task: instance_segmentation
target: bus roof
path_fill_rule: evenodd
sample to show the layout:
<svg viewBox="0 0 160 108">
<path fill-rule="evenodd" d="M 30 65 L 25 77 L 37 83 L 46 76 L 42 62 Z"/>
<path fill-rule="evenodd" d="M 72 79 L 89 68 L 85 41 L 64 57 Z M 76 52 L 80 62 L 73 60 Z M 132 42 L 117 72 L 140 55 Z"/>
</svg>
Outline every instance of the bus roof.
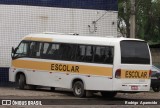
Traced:
<svg viewBox="0 0 160 108">
<path fill-rule="evenodd" d="M 108 37 L 103 37 L 87 36 L 71 35 L 55 34 L 30 34 L 26 36 L 22 39 L 25 40 L 40 41 L 48 42 L 67 43 L 83 44 L 103 45 L 112 45 L 119 44 L 120 41 L 125 40 L 129 40 L 144 41 L 144 40 L 129 38 L 120 37 L 118 38 L 119 37 L 116 38 L 112 37 L 114 38 Z"/>
</svg>

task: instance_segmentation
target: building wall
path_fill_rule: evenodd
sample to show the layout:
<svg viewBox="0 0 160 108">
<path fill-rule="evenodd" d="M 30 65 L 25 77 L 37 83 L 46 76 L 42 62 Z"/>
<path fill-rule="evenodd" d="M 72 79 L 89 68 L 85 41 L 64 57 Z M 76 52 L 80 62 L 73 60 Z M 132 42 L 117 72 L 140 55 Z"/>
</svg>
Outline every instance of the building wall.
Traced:
<svg viewBox="0 0 160 108">
<path fill-rule="evenodd" d="M 116 11 L 89 9 L 66 8 L 54 7 L 45 7 L 37 6 L 15 5 L 2 5 L 4 4 L 0 5 L 0 41 L 1 39 L 0 46 L 0 67 L 10 67 L 11 55 L 11 47 L 13 46 L 17 46 L 22 38 L 23 37 L 28 34 L 33 33 L 51 32 L 68 33 L 77 33 L 81 35 L 94 36 L 109 36 L 116 37 L 117 35 L 117 11 Z M 92 23 L 95 21 L 97 23 Z"/>
<path fill-rule="evenodd" d="M 16 47 L 24 36 L 33 33 L 51 32 L 68 33 L 77 33 L 81 35 L 94 36 L 108 36 L 117 37 L 117 23 L 118 7 L 117 0 L 0 0 L 0 85 L 6 85 L 8 82 L 8 69 L 11 65 L 11 50 L 12 46 Z"/>
<path fill-rule="evenodd" d="M 150 48 L 151 50 L 152 57 L 152 61 L 154 65 L 160 65 L 160 48 Z"/>
</svg>

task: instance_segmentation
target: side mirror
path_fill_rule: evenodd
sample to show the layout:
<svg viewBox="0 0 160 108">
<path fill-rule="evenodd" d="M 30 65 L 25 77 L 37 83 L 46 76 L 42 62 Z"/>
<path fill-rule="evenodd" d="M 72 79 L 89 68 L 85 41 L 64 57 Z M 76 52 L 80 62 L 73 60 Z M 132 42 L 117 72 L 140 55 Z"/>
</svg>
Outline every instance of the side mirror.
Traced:
<svg viewBox="0 0 160 108">
<path fill-rule="evenodd" d="M 15 51 L 14 47 L 12 47 L 12 48 L 12 52 L 14 55 Z"/>
<path fill-rule="evenodd" d="M 15 57 L 14 58 L 16 51 L 17 50 L 13 47 L 12 46 L 12 51 L 11 56 L 13 60 Z"/>
</svg>

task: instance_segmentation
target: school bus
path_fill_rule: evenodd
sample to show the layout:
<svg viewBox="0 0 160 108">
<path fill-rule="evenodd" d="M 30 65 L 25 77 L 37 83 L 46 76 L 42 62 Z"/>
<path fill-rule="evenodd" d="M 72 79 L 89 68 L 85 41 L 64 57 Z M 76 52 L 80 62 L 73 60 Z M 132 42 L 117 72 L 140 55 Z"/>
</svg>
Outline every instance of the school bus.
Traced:
<svg viewBox="0 0 160 108">
<path fill-rule="evenodd" d="M 12 82 L 17 82 L 20 89 L 25 89 L 26 85 L 30 86 L 32 88 L 36 88 L 36 86 L 44 86 L 51 87 L 51 91 L 57 88 L 65 88 L 73 90 L 74 95 L 78 97 L 84 97 L 88 91 L 99 92 L 105 97 L 113 97 L 119 92 L 135 92 L 150 91 L 150 81 L 151 69 L 152 61 L 150 51 L 148 44 L 144 40 L 127 38 L 116 38 L 98 37 L 70 35 L 46 33 L 40 34 L 32 34 L 25 36 L 17 47 L 12 49 L 12 64 L 9 73 L 9 80 Z"/>
</svg>

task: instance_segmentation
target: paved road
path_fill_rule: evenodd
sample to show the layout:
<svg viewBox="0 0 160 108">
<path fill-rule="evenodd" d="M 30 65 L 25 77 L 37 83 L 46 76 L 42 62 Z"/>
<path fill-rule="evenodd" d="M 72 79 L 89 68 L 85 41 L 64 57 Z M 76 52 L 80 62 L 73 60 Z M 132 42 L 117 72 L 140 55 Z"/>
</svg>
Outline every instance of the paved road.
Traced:
<svg viewBox="0 0 160 108">
<path fill-rule="evenodd" d="M 10 87 L 0 87 L 0 99 L 11 99 L 17 101 L 22 99 L 22 101 L 42 101 L 42 105 L 44 103 L 50 106 L 46 106 L 48 107 L 53 107 L 49 104 L 55 105 L 54 107 L 70 108 L 71 107 L 76 107 L 78 108 L 83 106 L 91 108 L 88 106 L 92 105 L 92 107 L 97 108 L 102 107 L 106 107 L 106 105 L 111 108 L 120 107 L 129 107 L 127 106 L 131 107 L 131 105 L 134 105 L 138 102 L 143 101 L 143 102 L 150 101 L 148 102 L 154 101 L 159 103 L 159 100 L 156 99 L 160 99 L 160 93 L 153 92 L 152 90 L 149 92 L 145 92 L 133 94 L 123 93 L 118 93 L 116 97 L 113 99 L 105 99 L 101 97 L 100 93 L 97 93 L 91 96 L 89 96 L 86 98 L 81 98 L 74 97 L 73 93 L 69 90 L 59 89 L 55 89 L 57 90 L 53 92 L 48 88 L 43 88 L 35 90 L 19 90 L 18 88 Z M 160 106 L 154 105 L 150 106 L 148 105 L 142 106 L 144 105 L 136 106 L 133 107 L 155 107 L 153 108 L 160 107 Z M 126 102 L 128 105 L 124 105 Z M 18 107 L 23 107 L 21 106 L 15 106 Z M 43 106 L 41 106 L 37 107 L 40 108 Z M 124 106 L 118 106 L 122 104 L 122 105 Z M 150 100 L 145 100 L 145 99 L 149 99 Z M 28 107 L 30 106 L 26 106 L 24 107 Z M 9 106 L 7 107 L 9 108 Z M 38 106 L 34 106 L 36 107 Z"/>
</svg>

